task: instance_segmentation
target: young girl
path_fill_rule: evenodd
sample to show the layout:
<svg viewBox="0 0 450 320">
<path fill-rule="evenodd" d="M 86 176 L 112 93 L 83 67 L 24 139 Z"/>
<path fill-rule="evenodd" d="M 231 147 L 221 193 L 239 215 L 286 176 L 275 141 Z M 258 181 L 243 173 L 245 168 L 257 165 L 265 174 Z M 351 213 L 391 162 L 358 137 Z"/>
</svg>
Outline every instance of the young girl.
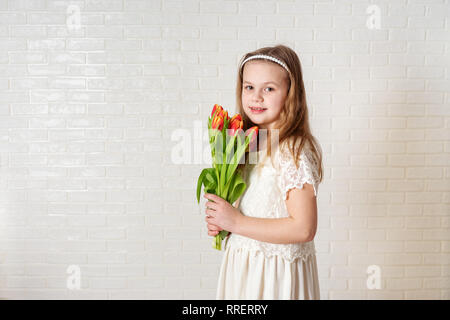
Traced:
<svg viewBox="0 0 450 320">
<path fill-rule="evenodd" d="M 247 54 L 241 59 L 237 84 L 237 95 L 238 111 L 242 116 L 244 123 L 244 130 L 254 126 L 267 130 L 267 140 L 258 145 L 258 161 L 256 165 L 247 163 L 238 165 L 243 173 L 247 188 L 239 200 L 239 205 L 235 207 L 214 194 L 203 195 L 208 199 L 205 211 L 209 236 L 216 236 L 221 229 L 229 231 L 219 275 L 216 299 L 320 299 L 319 285 L 314 243 L 317 225 L 317 208 L 316 197 L 319 184 L 322 180 L 322 153 L 319 145 L 311 133 L 300 61 L 296 53 L 286 46 L 280 45 L 273 47 L 266 47 Z M 271 156 L 271 161 L 267 161 L 267 156 Z M 274 143 L 273 136 L 279 139 Z"/>
</svg>

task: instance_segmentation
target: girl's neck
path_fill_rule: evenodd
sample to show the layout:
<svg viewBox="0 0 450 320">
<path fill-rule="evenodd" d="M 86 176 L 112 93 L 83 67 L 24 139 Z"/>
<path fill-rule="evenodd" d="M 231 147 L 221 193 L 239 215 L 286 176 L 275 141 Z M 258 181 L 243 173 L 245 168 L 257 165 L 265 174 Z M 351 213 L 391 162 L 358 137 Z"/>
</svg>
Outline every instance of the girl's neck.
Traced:
<svg viewBox="0 0 450 320">
<path fill-rule="evenodd" d="M 278 134 L 274 133 L 270 130 L 267 130 L 267 134 L 262 135 L 258 135 L 258 151 L 262 151 L 263 150 L 273 152 L 278 146 L 279 140 L 277 141 L 275 140 L 279 139 L 279 138 Z"/>
<path fill-rule="evenodd" d="M 258 147 L 258 151 L 261 151 L 266 150 L 266 151 L 272 147 L 270 146 L 268 146 L 268 141 L 271 141 L 271 138 L 269 130 L 268 129 L 267 134 L 261 135 L 259 136 Z"/>
<path fill-rule="evenodd" d="M 258 140 L 258 151 L 266 150 L 267 146 L 266 141 L 267 135 L 259 135 Z"/>
</svg>

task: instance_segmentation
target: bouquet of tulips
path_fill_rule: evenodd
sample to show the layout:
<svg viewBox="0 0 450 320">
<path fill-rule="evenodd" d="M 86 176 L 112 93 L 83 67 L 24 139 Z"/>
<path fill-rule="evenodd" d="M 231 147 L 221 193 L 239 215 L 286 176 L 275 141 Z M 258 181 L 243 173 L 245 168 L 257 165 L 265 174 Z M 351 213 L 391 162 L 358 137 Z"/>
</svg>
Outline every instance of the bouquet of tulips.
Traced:
<svg viewBox="0 0 450 320">
<path fill-rule="evenodd" d="M 232 204 L 242 195 L 246 188 L 246 185 L 240 174 L 236 169 L 246 151 L 248 150 L 248 146 L 254 142 L 258 133 L 258 127 L 253 127 L 247 130 L 244 137 L 243 126 L 243 122 L 240 114 L 236 114 L 230 119 L 227 112 L 220 105 L 215 104 L 208 120 L 208 126 L 209 140 L 213 164 L 211 168 L 207 168 L 203 169 L 198 179 L 197 188 L 197 200 L 199 204 L 201 188 L 203 184 L 205 193 L 211 193 L 219 196 L 223 199 Z M 229 232 L 223 229 L 214 237 L 212 245 L 214 249 L 221 250 L 221 246 L 222 240 L 228 236 Z"/>
</svg>

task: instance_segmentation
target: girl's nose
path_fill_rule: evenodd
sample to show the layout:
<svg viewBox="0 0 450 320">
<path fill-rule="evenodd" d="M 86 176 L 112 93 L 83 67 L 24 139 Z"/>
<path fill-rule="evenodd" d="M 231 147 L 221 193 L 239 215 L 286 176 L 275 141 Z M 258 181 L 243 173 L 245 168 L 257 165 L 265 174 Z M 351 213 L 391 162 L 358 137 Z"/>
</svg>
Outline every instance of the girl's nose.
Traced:
<svg viewBox="0 0 450 320">
<path fill-rule="evenodd" d="M 259 92 L 255 90 L 255 91 L 253 95 L 253 100 L 256 101 L 262 101 L 262 94 Z"/>
</svg>

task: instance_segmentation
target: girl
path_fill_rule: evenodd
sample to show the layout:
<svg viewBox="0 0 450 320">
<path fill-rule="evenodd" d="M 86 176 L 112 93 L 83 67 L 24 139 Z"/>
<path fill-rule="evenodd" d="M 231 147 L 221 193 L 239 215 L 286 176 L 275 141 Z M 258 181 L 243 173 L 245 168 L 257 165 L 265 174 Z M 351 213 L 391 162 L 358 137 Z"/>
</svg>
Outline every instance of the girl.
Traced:
<svg viewBox="0 0 450 320">
<path fill-rule="evenodd" d="M 244 124 L 244 131 L 253 126 L 267 130 L 267 139 L 270 144 L 260 140 L 258 148 L 258 163 L 254 165 L 246 163 L 239 165 L 247 185 L 247 189 L 238 201 L 238 206 L 234 207 L 218 196 L 211 194 L 203 195 L 208 199 L 205 211 L 209 236 L 216 236 L 221 229 L 229 231 L 219 275 L 216 299 L 320 299 L 319 287 L 314 242 L 317 225 L 317 210 L 316 197 L 319 184 L 322 180 L 322 153 L 319 145 L 311 133 L 300 62 L 296 53 L 288 47 L 280 45 L 273 47 L 265 47 L 245 55 L 241 60 L 237 84 L 237 97 L 238 111 L 242 116 Z M 263 154 L 271 157 L 270 163 Z M 274 136 L 279 138 L 274 143 Z"/>
</svg>

